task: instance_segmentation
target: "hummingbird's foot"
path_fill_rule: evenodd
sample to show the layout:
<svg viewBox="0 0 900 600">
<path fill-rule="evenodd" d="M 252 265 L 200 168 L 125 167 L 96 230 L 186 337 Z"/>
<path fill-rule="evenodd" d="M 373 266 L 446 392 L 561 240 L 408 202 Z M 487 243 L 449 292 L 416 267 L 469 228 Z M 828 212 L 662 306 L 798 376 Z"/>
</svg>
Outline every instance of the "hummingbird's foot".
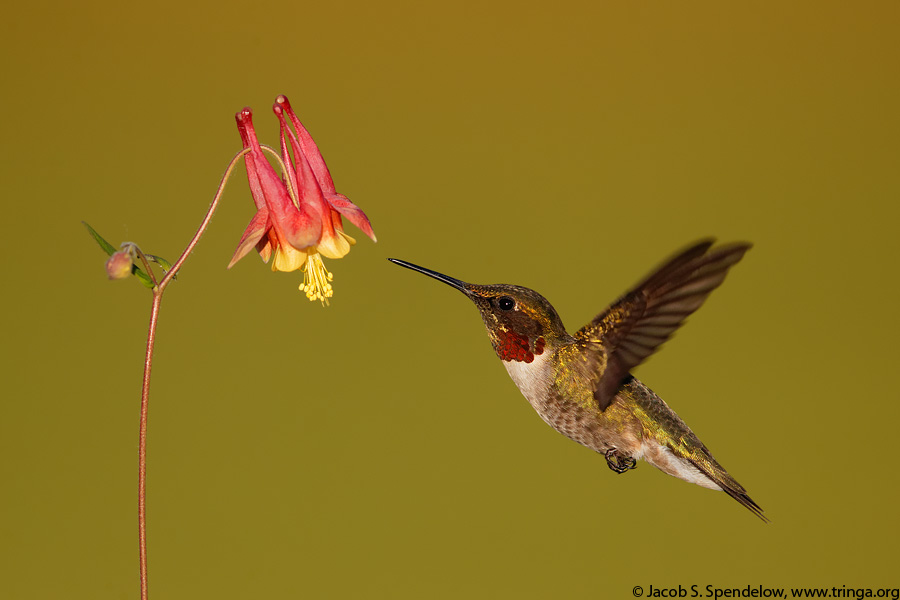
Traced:
<svg viewBox="0 0 900 600">
<path fill-rule="evenodd" d="M 636 460 L 631 457 L 626 457 L 620 454 L 616 448 L 611 448 L 604 454 L 610 469 L 619 474 L 625 473 L 628 470 L 636 468 Z"/>
</svg>

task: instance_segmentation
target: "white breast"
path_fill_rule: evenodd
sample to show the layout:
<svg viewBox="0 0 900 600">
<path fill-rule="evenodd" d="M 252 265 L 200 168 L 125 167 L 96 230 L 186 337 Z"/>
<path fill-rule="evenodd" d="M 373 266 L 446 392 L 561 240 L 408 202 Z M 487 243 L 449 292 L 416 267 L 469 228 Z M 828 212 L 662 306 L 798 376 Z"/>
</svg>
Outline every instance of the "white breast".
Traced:
<svg viewBox="0 0 900 600">
<path fill-rule="evenodd" d="M 542 411 L 538 409 L 540 401 L 543 397 L 549 377 L 550 362 L 548 357 L 549 353 L 535 355 L 533 362 L 529 363 L 516 361 L 502 361 L 508 373 L 519 389 L 532 406 L 542 415 Z"/>
<path fill-rule="evenodd" d="M 609 444 L 625 448 L 636 447 L 631 456 L 636 459 L 642 459 L 668 474 L 684 480 L 710 489 L 719 490 L 722 488 L 687 461 L 678 457 L 668 448 L 651 439 L 641 441 L 633 439 L 629 442 L 622 439 L 616 440 L 605 440 L 601 445 Z M 526 399 L 547 424 L 555 428 L 545 405 L 546 388 L 547 382 L 551 380 L 549 352 L 541 355 L 536 355 L 534 361 L 530 363 L 514 361 L 502 361 L 508 373 Z M 597 451 L 602 449 L 563 432 L 576 441 Z"/>
</svg>

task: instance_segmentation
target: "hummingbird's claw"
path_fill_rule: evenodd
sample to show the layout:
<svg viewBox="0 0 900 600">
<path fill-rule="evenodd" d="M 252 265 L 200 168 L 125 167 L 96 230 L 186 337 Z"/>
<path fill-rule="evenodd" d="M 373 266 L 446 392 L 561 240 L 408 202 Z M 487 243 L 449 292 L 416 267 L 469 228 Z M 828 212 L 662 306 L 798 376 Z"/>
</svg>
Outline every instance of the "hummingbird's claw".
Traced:
<svg viewBox="0 0 900 600">
<path fill-rule="evenodd" d="M 626 457 L 619 454 L 616 448 L 611 448 L 604 454 L 610 469 L 619 474 L 625 473 L 628 470 L 636 468 L 636 460 L 631 457 Z"/>
</svg>

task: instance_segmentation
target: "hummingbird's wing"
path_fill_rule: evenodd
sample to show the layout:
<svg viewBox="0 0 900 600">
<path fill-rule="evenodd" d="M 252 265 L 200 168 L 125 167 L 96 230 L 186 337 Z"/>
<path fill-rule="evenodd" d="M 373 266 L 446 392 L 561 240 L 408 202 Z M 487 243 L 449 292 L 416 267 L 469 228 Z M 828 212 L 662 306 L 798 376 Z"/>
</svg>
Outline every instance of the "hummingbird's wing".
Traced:
<svg viewBox="0 0 900 600">
<path fill-rule="evenodd" d="M 730 267 L 737 263 L 751 246 L 747 243 L 736 243 L 710 250 L 713 240 L 707 240 L 696 244 L 671 259 L 576 333 L 574 337 L 585 345 L 600 346 L 604 350 L 606 364 L 601 376 L 593 381 L 594 398 L 600 411 L 609 406 L 630 370 L 645 360 L 682 325 L 686 317 L 699 308 L 711 292 L 722 283 Z M 598 368 L 602 368 L 602 357 L 597 356 Z"/>
</svg>

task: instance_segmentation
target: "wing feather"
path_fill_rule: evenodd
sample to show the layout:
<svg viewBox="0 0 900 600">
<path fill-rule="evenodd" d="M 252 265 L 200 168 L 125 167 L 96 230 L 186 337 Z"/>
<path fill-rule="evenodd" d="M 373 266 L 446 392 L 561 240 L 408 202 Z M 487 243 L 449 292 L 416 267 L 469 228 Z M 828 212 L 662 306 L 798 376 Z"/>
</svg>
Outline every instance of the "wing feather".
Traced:
<svg viewBox="0 0 900 600">
<path fill-rule="evenodd" d="M 751 246 L 747 243 L 736 243 L 712 249 L 713 240 L 704 240 L 675 256 L 627 293 L 575 334 L 576 339 L 585 342 L 599 343 L 606 353 L 606 364 L 603 374 L 594 383 L 594 398 L 600 411 L 609 406 L 630 370 L 648 358 L 680 327 L 688 316 L 700 307 L 712 291 L 723 282 L 729 269 L 740 260 Z"/>
</svg>

